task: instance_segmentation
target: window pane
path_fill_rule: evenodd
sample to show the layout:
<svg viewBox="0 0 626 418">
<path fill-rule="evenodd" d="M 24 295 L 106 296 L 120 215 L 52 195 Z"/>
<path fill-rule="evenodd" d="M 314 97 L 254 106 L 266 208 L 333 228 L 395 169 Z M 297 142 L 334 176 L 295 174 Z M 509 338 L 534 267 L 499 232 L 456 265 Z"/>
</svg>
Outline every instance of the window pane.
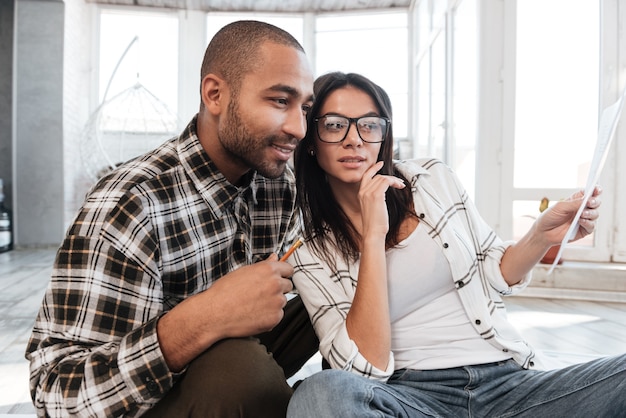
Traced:
<svg viewBox="0 0 626 418">
<path fill-rule="evenodd" d="M 355 72 L 363 74 L 384 88 L 391 98 L 394 114 L 393 129 L 395 137 L 406 137 L 408 121 L 408 44 L 407 13 L 380 13 L 376 14 L 367 14 L 332 16 L 319 16 L 316 20 L 316 76 L 332 71 Z"/>
<path fill-rule="evenodd" d="M 103 100 L 109 81 L 110 85 L 106 98 L 109 99 L 139 82 L 160 100 L 164 102 L 175 114 L 177 107 L 178 81 L 178 20 L 176 15 L 142 12 L 142 13 L 105 10 L 101 13 L 100 29 L 99 98 Z M 136 36 L 137 38 L 123 58 L 123 54 Z M 119 61 L 119 69 L 114 70 Z"/>
<path fill-rule="evenodd" d="M 515 188 L 571 188 L 584 187 L 597 136 L 599 84 L 599 2 L 584 0 L 526 0 L 517 2 L 517 50 L 514 184 Z"/>
<path fill-rule="evenodd" d="M 154 148 L 178 132 L 177 106 L 178 84 L 178 20 L 176 14 L 104 10 L 100 12 L 99 85 L 99 104 L 86 125 L 80 144 L 80 152 L 86 172 L 93 181 L 118 165 Z"/>
</svg>

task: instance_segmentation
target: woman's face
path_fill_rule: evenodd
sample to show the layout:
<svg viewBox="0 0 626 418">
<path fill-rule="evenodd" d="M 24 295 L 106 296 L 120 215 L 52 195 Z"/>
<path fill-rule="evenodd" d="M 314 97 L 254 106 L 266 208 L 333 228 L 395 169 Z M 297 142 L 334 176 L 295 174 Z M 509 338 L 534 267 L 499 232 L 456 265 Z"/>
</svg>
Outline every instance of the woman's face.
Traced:
<svg viewBox="0 0 626 418">
<path fill-rule="evenodd" d="M 331 186 L 336 185 L 354 184 L 359 185 L 365 171 L 376 162 L 382 143 L 372 143 L 364 142 L 357 131 L 356 124 L 351 122 L 346 137 L 341 143 L 329 143 L 321 141 L 316 130 L 316 147 L 317 159 L 320 166 L 327 174 L 328 180 Z M 368 94 L 352 86 L 346 86 L 332 92 L 326 99 L 321 107 L 317 117 L 329 115 L 341 116 L 349 118 L 358 118 L 366 116 L 380 116 L 373 100 Z"/>
</svg>

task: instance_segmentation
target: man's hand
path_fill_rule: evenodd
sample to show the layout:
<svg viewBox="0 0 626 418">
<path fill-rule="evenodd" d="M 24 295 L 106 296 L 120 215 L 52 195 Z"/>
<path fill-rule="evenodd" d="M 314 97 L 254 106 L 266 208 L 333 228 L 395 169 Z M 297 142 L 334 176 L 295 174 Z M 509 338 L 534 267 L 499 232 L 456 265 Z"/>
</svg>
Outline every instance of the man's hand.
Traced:
<svg viewBox="0 0 626 418">
<path fill-rule="evenodd" d="M 220 278 L 208 289 L 181 302 L 159 320 L 157 330 L 160 346 L 170 370 L 179 372 L 192 360 L 216 342 L 225 338 L 252 336 L 270 330 L 280 322 L 284 315 L 283 309 L 287 302 L 285 294 L 292 290 L 293 285 L 289 278 L 293 273 L 293 267 L 285 262 L 280 262 L 274 253 L 266 260 L 240 268 Z"/>
<path fill-rule="evenodd" d="M 223 338 L 249 336 L 268 331 L 278 324 L 283 316 L 283 309 L 287 302 L 285 294 L 293 290 L 293 285 L 289 278 L 293 273 L 293 267 L 287 263 L 278 261 L 277 255 L 272 254 L 267 260 L 241 268 L 228 274 L 215 282 L 212 287 L 205 292 L 210 300 L 212 308 L 211 317 L 220 319 L 219 326 L 222 330 Z"/>
</svg>

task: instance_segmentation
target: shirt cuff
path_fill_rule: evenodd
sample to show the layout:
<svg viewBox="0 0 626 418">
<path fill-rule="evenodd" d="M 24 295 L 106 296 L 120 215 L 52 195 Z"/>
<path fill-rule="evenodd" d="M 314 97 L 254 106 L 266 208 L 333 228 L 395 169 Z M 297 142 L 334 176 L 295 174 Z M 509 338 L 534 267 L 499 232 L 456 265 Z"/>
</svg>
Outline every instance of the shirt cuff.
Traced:
<svg viewBox="0 0 626 418">
<path fill-rule="evenodd" d="M 161 399 L 172 387 L 178 377 L 183 373 L 172 373 L 169 369 L 160 348 L 157 336 L 156 327 L 159 317 L 151 320 L 139 328 L 126 335 L 121 342 L 118 357 L 119 370 L 133 397 L 139 403 L 153 403 Z"/>
<path fill-rule="evenodd" d="M 371 379 L 386 382 L 393 373 L 395 365 L 394 357 L 392 352 L 389 353 L 389 361 L 386 369 L 382 370 L 375 367 L 361 354 L 355 342 L 350 339 L 344 323 L 332 341 L 331 352 L 328 360 L 332 367 L 355 373 Z M 332 360 L 335 359 L 346 359 L 341 363 Z"/>
<path fill-rule="evenodd" d="M 519 282 L 513 285 L 509 285 L 505 280 L 502 274 L 501 267 L 501 260 L 507 248 L 515 243 L 515 241 L 506 241 L 502 243 L 502 250 L 497 252 L 492 252 L 493 256 L 489 257 L 487 265 L 487 277 L 491 278 L 490 282 L 500 295 L 511 295 L 519 293 L 528 286 L 532 278 L 532 270 L 527 273 Z"/>
<path fill-rule="evenodd" d="M 345 370 L 352 371 L 365 376 L 371 379 L 386 382 L 393 373 L 394 371 L 395 363 L 393 354 L 390 350 L 388 364 L 386 369 L 382 370 L 374 366 L 360 353 L 356 344 L 351 340 L 354 355 L 351 361 L 346 366 Z"/>
</svg>

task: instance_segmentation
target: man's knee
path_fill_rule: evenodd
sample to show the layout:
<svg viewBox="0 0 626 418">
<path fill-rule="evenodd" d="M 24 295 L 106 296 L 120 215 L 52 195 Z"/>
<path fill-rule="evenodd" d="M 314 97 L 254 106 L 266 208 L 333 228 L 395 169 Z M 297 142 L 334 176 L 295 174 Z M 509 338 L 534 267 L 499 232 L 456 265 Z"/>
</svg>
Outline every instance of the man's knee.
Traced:
<svg viewBox="0 0 626 418">
<path fill-rule="evenodd" d="M 284 416 L 292 393 L 282 370 L 263 346 L 255 338 L 247 339 L 227 339 L 217 343 L 190 363 L 184 375 L 165 398 L 155 406 L 154 410 L 164 409 L 164 414 L 152 416 L 167 416 L 175 407 L 177 411 L 188 410 L 187 416 L 209 417 L 260 416 L 267 417 Z"/>
<path fill-rule="evenodd" d="M 250 403 L 254 405 L 258 402 L 262 403 L 274 398 L 275 402 L 287 404 L 291 395 L 292 391 L 286 381 L 284 373 L 263 345 L 254 339 L 229 339 L 218 343 L 206 355 L 202 355 L 191 364 L 187 373 L 191 373 L 195 382 L 199 382 L 206 390 L 220 394 L 220 399 L 224 402 L 235 404 Z"/>
</svg>

